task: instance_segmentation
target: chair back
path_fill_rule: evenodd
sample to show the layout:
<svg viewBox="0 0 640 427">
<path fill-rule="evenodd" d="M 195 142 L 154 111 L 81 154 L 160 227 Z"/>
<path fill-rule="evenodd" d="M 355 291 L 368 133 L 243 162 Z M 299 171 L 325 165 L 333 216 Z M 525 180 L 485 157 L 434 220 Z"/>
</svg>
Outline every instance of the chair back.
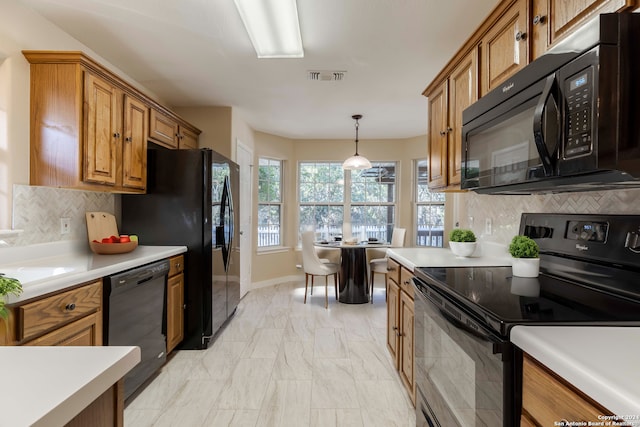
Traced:
<svg viewBox="0 0 640 427">
<path fill-rule="evenodd" d="M 318 256 L 314 246 L 314 241 L 315 233 L 312 231 L 307 231 L 302 233 L 302 255 L 303 269 L 305 273 L 317 275 L 323 275 L 327 274 L 326 270 L 323 266 L 323 264 Z"/>
<path fill-rule="evenodd" d="M 403 247 L 405 239 L 406 229 L 402 228 L 394 228 L 392 233 L 392 237 L 390 246 L 393 247 Z"/>
</svg>

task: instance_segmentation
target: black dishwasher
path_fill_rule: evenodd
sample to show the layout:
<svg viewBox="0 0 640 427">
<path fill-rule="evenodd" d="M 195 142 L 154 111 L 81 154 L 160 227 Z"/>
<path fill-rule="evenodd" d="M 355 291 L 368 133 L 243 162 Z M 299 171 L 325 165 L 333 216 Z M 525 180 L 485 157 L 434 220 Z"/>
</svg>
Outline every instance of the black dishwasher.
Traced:
<svg viewBox="0 0 640 427">
<path fill-rule="evenodd" d="M 104 289 L 104 305 L 103 340 L 106 346 L 138 346 L 141 350 L 141 362 L 132 369 L 124 378 L 124 399 L 128 398 L 166 362 L 165 292 L 169 265 L 168 259 L 131 269 L 105 278 Z"/>
</svg>

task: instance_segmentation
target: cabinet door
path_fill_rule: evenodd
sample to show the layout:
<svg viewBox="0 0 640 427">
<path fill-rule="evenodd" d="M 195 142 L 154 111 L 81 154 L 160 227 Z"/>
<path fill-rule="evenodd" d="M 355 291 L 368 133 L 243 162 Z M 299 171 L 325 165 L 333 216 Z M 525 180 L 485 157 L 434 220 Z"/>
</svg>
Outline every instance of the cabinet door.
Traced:
<svg viewBox="0 0 640 427">
<path fill-rule="evenodd" d="M 121 142 L 118 101 L 121 95 L 118 89 L 99 77 L 86 72 L 85 77 L 85 92 L 84 96 L 85 118 L 85 131 L 83 148 L 84 161 L 83 180 L 102 184 L 115 185 L 117 178 L 117 155 Z"/>
<path fill-rule="evenodd" d="M 180 136 L 179 143 L 179 149 L 198 149 L 198 135 L 187 128 L 181 126 L 179 132 Z"/>
<path fill-rule="evenodd" d="M 387 297 L 387 346 L 395 363 L 396 370 L 399 368 L 399 321 L 399 307 L 400 289 L 397 283 L 389 279 L 387 281 L 388 292 Z"/>
<path fill-rule="evenodd" d="M 414 301 L 405 292 L 401 292 L 400 303 L 400 324 L 401 328 L 400 333 L 400 340 L 401 354 L 399 371 L 404 384 L 408 391 L 412 401 L 415 405 L 414 358 Z"/>
<path fill-rule="evenodd" d="M 150 112 L 149 139 L 150 139 L 157 143 L 165 146 L 169 148 L 178 148 L 178 137 L 179 133 L 178 124 L 175 120 L 163 114 L 152 108 Z"/>
<path fill-rule="evenodd" d="M 32 346 L 100 346 L 103 344 L 102 335 L 102 312 L 99 311 L 67 325 L 26 343 L 25 345 Z"/>
<path fill-rule="evenodd" d="M 481 41 L 483 63 L 481 73 L 483 77 L 482 94 L 485 94 L 497 86 L 507 78 L 527 65 L 529 57 L 529 43 L 527 11 L 527 0 L 517 0 L 488 31 Z"/>
<path fill-rule="evenodd" d="M 183 311 L 184 301 L 184 275 L 181 273 L 168 279 L 167 286 L 167 353 L 171 352 L 183 339 L 184 321 Z"/>
<path fill-rule="evenodd" d="M 447 83 L 446 80 L 441 86 L 428 95 L 428 113 L 429 117 L 428 124 L 428 171 L 429 177 L 428 182 L 429 188 L 444 188 L 447 184 L 447 116 L 448 106 Z"/>
<path fill-rule="evenodd" d="M 561 38 L 572 31 L 589 18 L 597 14 L 613 12 L 623 10 L 635 5 L 635 0 L 548 0 L 549 4 L 550 27 L 549 34 L 549 44 L 553 44 Z"/>
<path fill-rule="evenodd" d="M 448 111 L 449 111 L 447 144 L 448 148 L 447 152 L 448 164 L 448 186 L 461 184 L 461 162 L 462 140 L 461 130 L 462 128 L 462 111 L 478 99 L 477 86 L 477 78 L 478 74 L 477 63 L 477 49 L 473 49 L 459 64 L 452 72 L 449 78 L 449 97 L 448 101 L 449 105 Z"/>
<path fill-rule="evenodd" d="M 532 0 L 531 16 L 531 59 L 535 60 L 546 52 L 550 45 L 549 22 L 549 12 L 548 7 L 549 0 Z"/>
<path fill-rule="evenodd" d="M 140 101 L 129 96 L 125 96 L 124 105 L 124 123 L 123 162 L 122 166 L 123 179 L 122 183 L 123 187 L 135 188 L 144 190 L 146 187 L 147 147 L 148 125 L 148 109 L 146 105 Z"/>
</svg>

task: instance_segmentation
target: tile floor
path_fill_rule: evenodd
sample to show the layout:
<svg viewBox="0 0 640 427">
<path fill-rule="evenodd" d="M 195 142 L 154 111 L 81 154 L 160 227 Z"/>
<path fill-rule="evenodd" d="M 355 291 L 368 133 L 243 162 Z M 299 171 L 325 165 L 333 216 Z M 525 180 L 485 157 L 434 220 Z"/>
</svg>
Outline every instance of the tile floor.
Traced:
<svg viewBox="0 0 640 427">
<path fill-rule="evenodd" d="M 324 309 L 324 286 L 316 286 L 313 296 L 303 305 L 304 283 L 289 283 L 251 291 L 242 299 L 236 313 L 208 350 L 196 351 L 178 351 L 162 369 L 160 373 L 125 409 L 125 427 L 162 426 L 296 426 L 330 427 L 335 426 L 416 426 L 414 409 L 397 373 L 385 345 L 386 323 L 386 308 L 382 283 L 376 285 L 374 304 L 347 305 L 337 302 L 331 285 L 329 291 L 329 310 Z"/>
</svg>

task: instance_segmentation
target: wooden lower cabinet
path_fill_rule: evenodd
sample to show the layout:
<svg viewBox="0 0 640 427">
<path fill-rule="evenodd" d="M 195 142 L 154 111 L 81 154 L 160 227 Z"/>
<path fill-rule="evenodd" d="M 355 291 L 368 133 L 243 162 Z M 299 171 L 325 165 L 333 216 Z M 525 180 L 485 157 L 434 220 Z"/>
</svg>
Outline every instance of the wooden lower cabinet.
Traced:
<svg viewBox="0 0 640 427">
<path fill-rule="evenodd" d="M 19 304 L 9 306 L 9 318 L 3 322 L 5 327 L 0 329 L 0 345 L 39 345 L 48 346 L 57 345 L 80 346 L 88 345 L 99 346 L 103 345 L 102 279 L 77 286 L 72 289 L 45 296 Z"/>
<path fill-rule="evenodd" d="M 167 283 L 167 316 L 166 320 L 167 324 L 167 353 L 169 353 L 184 339 L 184 257 L 180 255 L 170 259 L 170 266 L 169 277 Z"/>
<path fill-rule="evenodd" d="M 102 311 L 92 314 L 31 341 L 29 341 L 24 345 L 35 346 L 98 346 L 102 345 Z"/>
<path fill-rule="evenodd" d="M 65 427 L 84 427 L 88 426 L 95 427 L 120 427 L 124 426 L 124 386 L 122 378 L 95 400 L 81 412 L 65 425 Z"/>
<path fill-rule="evenodd" d="M 584 426 L 591 422 L 597 422 L 602 421 L 597 417 L 612 414 L 608 410 L 592 400 L 547 368 L 525 353 L 523 360 L 523 382 L 521 426 L 553 426 L 562 420 L 573 422 L 585 422 Z"/>
<path fill-rule="evenodd" d="M 413 289 L 411 285 L 412 273 L 390 258 L 388 266 L 387 289 L 387 347 L 393 359 L 402 381 L 414 405 L 415 401 L 414 360 L 414 308 Z"/>
</svg>

